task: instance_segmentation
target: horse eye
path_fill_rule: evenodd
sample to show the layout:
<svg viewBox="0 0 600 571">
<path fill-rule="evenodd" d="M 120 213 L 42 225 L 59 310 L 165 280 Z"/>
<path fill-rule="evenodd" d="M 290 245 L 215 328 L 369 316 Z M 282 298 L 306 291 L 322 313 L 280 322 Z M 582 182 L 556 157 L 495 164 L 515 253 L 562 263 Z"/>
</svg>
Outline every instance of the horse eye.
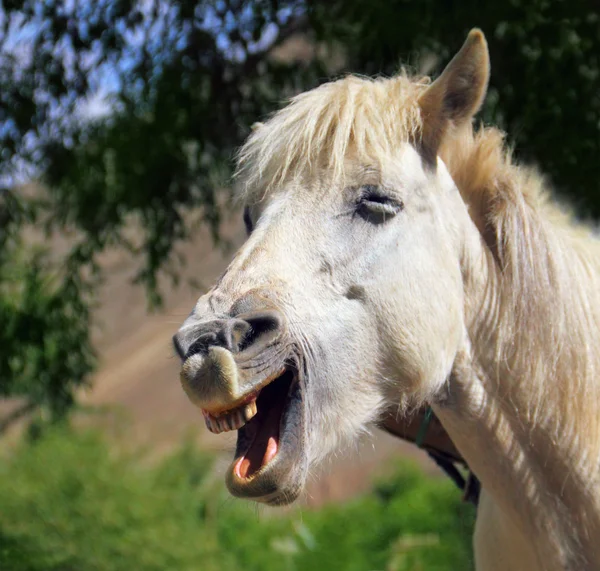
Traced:
<svg viewBox="0 0 600 571">
<path fill-rule="evenodd" d="M 253 225 L 249 209 L 250 208 L 246 207 L 244 209 L 243 215 L 243 219 L 246 229 L 247 234 L 249 235 L 252 233 L 253 229 Z"/>
<path fill-rule="evenodd" d="M 383 222 L 399 213 L 403 209 L 403 205 L 402 201 L 391 197 L 383 193 L 380 188 L 373 185 L 366 185 L 361 188 L 359 197 L 356 204 L 356 212 L 365 219 L 375 223 L 379 223 Z"/>
</svg>

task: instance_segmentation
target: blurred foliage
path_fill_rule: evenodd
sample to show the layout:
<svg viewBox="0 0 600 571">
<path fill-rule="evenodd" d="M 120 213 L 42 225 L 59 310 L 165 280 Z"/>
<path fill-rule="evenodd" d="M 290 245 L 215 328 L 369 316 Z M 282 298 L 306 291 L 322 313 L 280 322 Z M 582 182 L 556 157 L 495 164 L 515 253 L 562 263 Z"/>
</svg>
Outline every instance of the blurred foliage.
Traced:
<svg viewBox="0 0 600 571">
<path fill-rule="evenodd" d="M 588 215 L 599 216 L 600 86 L 600 21 L 594 0 L 510 0 L 492 3 L 473 0 L 176 0 L 68 2 L 3 1 L 0 12 L 0 184 L 0 245 L 13 244 L 0 253 L 0 330 L 11 322 L 10 342 L 3 342 L 0 351 L 0 395 L 20 394 L 57 412 L 72 401 L 72 388 L 81 384 L 94 364 L 89 338 L 89 309 L 98 278 L 97 257 L 106 247 L 124 247 L 142 261 L 136 280 L 146 288 L 151 305 L 160 304 L 157 273 L 169 268 L 174 244 L 189 237 L 191 212 L 208 224 L 217 240 L 221 212 L 219 191 L 230 175 L 234 150 L 248 133 L 252 123 L 279 106 L 285 97 L 326 80 L 331 68 L 328 53 L 342 54 L 335 73 L 393 74 L 404 61 L 417 68 L 429 62 L 437 72 L 462 43 L 469 28 L 479 25 L 488 37 L 492 60 L 491 89 L 482 117 L 507 129 L 519 157 L 539 163 L 560 191 Z M 41 251 L 33 255 L 18 237 L 24 228 L 34 223 L 47 232 L 69 230 L 75 238 L 65 260 L 57 264 Z M 314 50 L 312 58 L 272 58 L 274 49 L 298 32 L 316 45 L 334 46 L 336 50 Z M 39 177 L 47 188 L 44 200 L 31 200 L 10 191 L 16 180 Z M 139 228 L 139 239 L 131 240 L 131 226 Z"/>
<path fill-rule="evenodd" d="M 18 395 L 27 397 L 24 404 L 0 422 L 0 433 L 13 421 L 37 409 L 42 414 L 37 416 L 38 421 L 53 422 L 63 418 L 74 403 L 75 389 L 85 383 L 87 376 L 92 370 L 95 359 L 89 339 L 89 306 L 81 297 L 82 286 L 78 269 L 69 269 L 69 263 L 64 268 L 61 276 L 48 271 L 48 262 L 45 250 L 25 245 L 20 229 L 22 224 L 32 224 L 36 217 L 34 204 L 25 202 L 8 189 L 0 197 L 0 268 L 0 397 Z"/>
<path fill-rule="evenodd" d="M 331 505 L 315 511 L 295 509 L 287 514 L 269 511 L 258 515 L 255 505 L 229 499 L 222 485 L 212 477 L 212 458 L 188 445 L 155 467 L 143 467 L 138 454 L 118 454 L 94 433 L 74 433 L 53 429 L 36 441 L 12 454 L 9 460 L 0 464 L 0 568 L 15 571 L 138 571 L 191 570 L 306 571 L 325 569 L 333 571 L 362 571 L 369 569 L 404 571 L 422 569 L 437 571 L 472 568 L 470 546 L 474 514 L 471 505 L 462 503 L 450 481 L 426 478 L 413 466 L 399 463 L 391 477 L 376 485 L 372 492 L 343 505 Z"/>
<path fill-rule="evenodd" d="M 137 279 L 156 295 L 156 272 L 163 267 L 174 244 L 188 235 L 184 214 L 192 208 L 200 208 L 216 237 L 219 220 L 216 191 L 228 181 L 232 152 L 248 132 L 251 124 L 273 108 L 278 99 L 316 81 L 314 72 L 307 78 L 303 70 L 266 58 L 271 48 L 305 25 L 302 3 L 265 1 L 199 2 L 157 1 L 132 3 L 112 0 L 67 4 L 58 1 L 17 3 L 5 21 L 15 21 L 24 14 L 20 29 L 29 27 L 31 57 L 5 58 L 4 76 L 9 89 L 0 84 L 7 112 L 12 115 L 2 141 L 10 167 L 26 164 L 38 167 L 51 195 L 52 218 L 48 222 L 49 228 L 71 226 L 82 233 L 77 249 L 81 264 L 87 263 L 108 245 L 126 246 L 145 261 Z M 86 100 L 100 93 L 100 106 L 110 106 L 110 114 L 94 121 L 85 120 Z M 144 234 L 140 245 L 129 242 L 125 230 L 134 217 Z M 261 40 L 274 25 L 279 30 L 277 38 Z M 30 114 L 16 112 L 24 99 Z"/>
<path fill-rule="evenodd" d="M 216 193 L 228 180 L 233 150 L 249 131 L 251 123 L 272 109 L 278 99 L 316 81 L 317 66 L 300 69 L 266 58 L 269 51 L 285 38 L 306 26 L 303 6 L 293 2 L 125 2 L 102 0 L 95 2 L 5 2 L 0 17 L 0 178 L 8 187 L 34 173 L 46 185 L 43 199 L 29 200 L 6 189 L 0 191 L 0 232 L 16 245 L 0 261 L 0 328 L 12 341 L 0 346 L 0 395 L 20 395 L 56 414 L 73 401 L 73 388 L 82 384 L 95 363 L 89 336 L 89 310 L 99 278 L 97 256 L 108 247 L 123 246 L 142 261 L 136 280 L 146 287 L 151 306 L 158 306 L 157 271 L 167 268 L 174 244 L 189 235 L 189 212 L 196 209 L 217 240 L 220 217 Z M 67 230 L 75 238 L 66 259 L 57 263 L 40 251 L 31 267 L 27 247 L 19 237 L 22 229 L 34 224 L 48 233 Z M 94 97 L 101 99 L 96 104 L 111 111 L 94 118 Z M 133 225 L 139 230 L 136 240 L 130 239 Z"/>
<path fill-rule="evenodd" d="M 12 379 L 12 383 L 0 383 L 0 396 L 27 395 L 29 405 L 43 405 L 51 420 L 59 420 L 73 404 L 74 389 L 82 383 L 92 368 L 94 357 L 88 338 L 89 311 L 75 290 L 76 286 L 71 280 L 64 280 L 58 284 L 48 283 L 51 279 L 44 270 L 44 266 L 36 256 L 26 260 L 18 260 L 0 270 L 0 347 L 0 379 Z"/>
</svg>

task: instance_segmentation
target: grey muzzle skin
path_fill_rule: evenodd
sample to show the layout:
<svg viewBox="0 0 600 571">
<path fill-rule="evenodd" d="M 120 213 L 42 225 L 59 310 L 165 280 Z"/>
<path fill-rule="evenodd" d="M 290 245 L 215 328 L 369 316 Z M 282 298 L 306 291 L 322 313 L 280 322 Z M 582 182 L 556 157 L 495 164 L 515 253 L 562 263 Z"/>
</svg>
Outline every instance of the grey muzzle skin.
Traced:
<svg viewBox="0 0 600 571">
<path fill-rule="evenodd" d="M 196 324 L 186 324 L 173 338 L 174 347 L 182 360 L 181 380 L 184 390 L 191 401 L 205 412 L 215 415 L 241 405 L 252 398 L 261 388 L 283 373 L 285 358 L 285 345 L 282 341 L 286 331 L 283 316 L 276 309 L 242 314 L 235 317 L 217 319 Z"/>
<path fill-rule="evenodd" d="M 190 400 L 201 409 L 208 429 L 214 433 L 237 430 L 237 443 L 233 461 L 226 473 L 226 483 L 231 495 L 273 505 L 284 505 L 293 502 L 303 490 L 308 471 L 308 457 L 306 453 L 306 410 L 303 393 L 306 376 L 301 352 L 288 333 L 286 322 L 281 312 L 275 309 L 265 309 L 263 300 L 255 305 L 263 306 L 261 311 L 250 311 L 229 316 L 211 314 L 199 316 L 192 315 L 173 338 L 175 348 L 182 360 L 181 383 Z M 276 454 L 265 461 L 267 443 L 258 438 L 259 431 L 270 424 L 277 442 Z M 269 417 L 269 410 L 279 410 L 280 418 Z M 244 462 L 249 462 L 246 473 L 241 467 Z M 245 308 L 252 303 L 246 300 Z"/>
</svg>

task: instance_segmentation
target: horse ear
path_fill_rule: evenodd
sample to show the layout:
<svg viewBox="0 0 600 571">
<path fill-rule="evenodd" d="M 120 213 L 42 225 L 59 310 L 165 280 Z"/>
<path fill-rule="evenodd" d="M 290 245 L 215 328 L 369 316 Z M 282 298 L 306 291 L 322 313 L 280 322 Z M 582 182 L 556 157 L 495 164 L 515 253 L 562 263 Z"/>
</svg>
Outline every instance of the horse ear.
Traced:
<svg viewBox="0 0 600 571">
<path fill-rule="evenodd" d="M 487 91 L 490 67 L 487 43 L 481 29 L 472 29 L 460 50 L 449 63 L 439 78 L 431 84 L 420 97 L 419 102 L 423 118 L 422 144 L 424 155 L 435 162 L 438 150 L 444 135 L 451 126 L 459 126 L 472 119 L 481 106 Z"/>
</svg>

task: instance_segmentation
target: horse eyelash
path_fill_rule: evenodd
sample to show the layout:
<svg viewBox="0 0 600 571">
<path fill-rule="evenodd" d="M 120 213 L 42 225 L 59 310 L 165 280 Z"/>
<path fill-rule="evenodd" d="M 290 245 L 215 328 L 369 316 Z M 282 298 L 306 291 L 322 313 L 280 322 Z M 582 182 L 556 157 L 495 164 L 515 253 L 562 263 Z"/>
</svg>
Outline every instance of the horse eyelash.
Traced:
<svg viewBox="0 0 600 571">
<path fill-rule="evenodd" d="M 361 186 L 358 198 L 357 199 L 357 205 L 367 202 L 371 202 L 385 205 L 386 204 L 397 207 L 399 211 L 404 208 L 404 204 L 402 200 L 391 197 L 387 192 L 382 192 L 379 186 L 370 184 Z"/>
<path fill-rule="evenodd" d="M 247 234 L 250 235 L 254 229 L 251 217 L 250 216 L 249 208 L 246 206 L 244 209 L 243 215 L 243 219 L 246 229 Z"/>
</svg>

